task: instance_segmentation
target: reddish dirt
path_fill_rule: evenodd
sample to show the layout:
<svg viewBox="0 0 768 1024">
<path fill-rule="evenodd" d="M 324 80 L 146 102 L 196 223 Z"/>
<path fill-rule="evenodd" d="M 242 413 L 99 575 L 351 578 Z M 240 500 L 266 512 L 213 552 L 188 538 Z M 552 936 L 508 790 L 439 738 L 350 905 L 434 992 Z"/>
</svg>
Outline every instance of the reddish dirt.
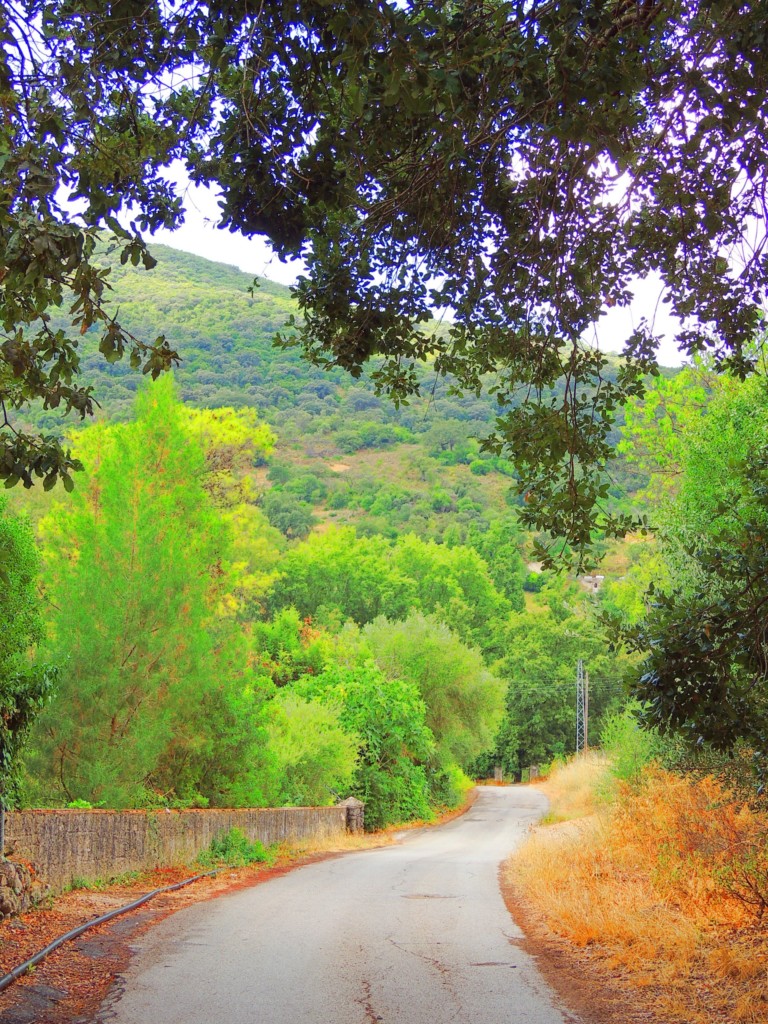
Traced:
<svg viewBox="0 0 768 1024">
<path fill-rule="evenodd" d="M 78 938 L 66 943 L 35 968 L 0 994 L 0 1020 L 5 1024 L 83 1024 L 92 1019 L 117 976 L 125 970 L 131 955 L 130 946 L 154 924 L 187 905 L 264 882 L 304 864 L 340 855 L 332 852 L 309 855 L 298 859 L 286 860 L 271 868 L 258 865 L 237 869 L 223 869 L 217 876 L 201 879 L 182 889 L 157 896 L 142 907 L 89 930 Z M 81 890 L 61 895 L 49 908 L 38 908 L 0 926 L 0 976 L 25 961 L 63 934 L 118 907 L 128 904 L 151 890 L 173 884 L 196 873 L 188 868 L 169 868 L 147 874 L 131 884 L 110 886 L 96 891 Z"/>
</svg>

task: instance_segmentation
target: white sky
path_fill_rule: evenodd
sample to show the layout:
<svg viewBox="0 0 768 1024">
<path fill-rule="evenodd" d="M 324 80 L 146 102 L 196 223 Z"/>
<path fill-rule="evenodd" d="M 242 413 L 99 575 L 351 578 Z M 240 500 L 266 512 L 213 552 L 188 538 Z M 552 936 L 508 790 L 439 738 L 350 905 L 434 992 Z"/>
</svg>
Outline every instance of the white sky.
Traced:
<svg viewBox="0 0 768 1024">
<path fill-rule="evenodd" d="M 661 302 L 663 291 L 661 280 L 655 275 L 649 275 L 646 279 L 635 281 L 632 286 L 634 300 L 629 307 L 607 309 L 594 330 L 599 347 L 606 351 L 619 351 L 625 341 L 637 326 L 640 319 L 645 317 L 653 333 L 661 338 L 658 357 L 660 365 L 669 367 L 682 365 L 686 357 L 678 349 L 674 342 L 674 336 L 679 327 L 679 321 L 669 314 L 667 306 Z"/>
<path fill-rule="evenodd" d="M 240 234 L 218 229 L 219 209 L 215 194 L 209 190 L 189 185 L 185 195 L 187 212 L 185 224 L 173 233 L 161 228 L 153 237 L 156 241 L 210 260 L 236 266 L 245 272 L 287 285 L 292 284 L 303 268 L 300 262 L 283 263 L 273 254 L 268 244 L 263 239 L 248 239 Z M 660 302 L 661 288 L 659 280 L 651 277 L 634 283 L 635 300 L 629 308 L 610 308 L 600 320 L 593 334 L 598 344 L 605 351 L 618 351 L 641 317 L 645 316 L 655 333 L 664 336 L 659 351 L 660 365 L 679 366 L 684 360 L 672 340 L 677 322 L 668 315 L 666 306 Z"/>
<path fill-rule="evenodd" d="M 219 229 L 215 226 L 221 217 L 216 194 L 211 190 L 189 184 L 185 192 L 186 219 L 183 226 L 173 232 L 163 229 L 158 230 L 152 237 L 160 243 L 197 255 L 215 262 L 236 266 L 243 271 L 281 284 L 292 285 L 304 267 L 300 261 L 283 262 L 274 255 L 266 241 L 259 239 L 249 239 L 240 234 Z"/>
</svg>

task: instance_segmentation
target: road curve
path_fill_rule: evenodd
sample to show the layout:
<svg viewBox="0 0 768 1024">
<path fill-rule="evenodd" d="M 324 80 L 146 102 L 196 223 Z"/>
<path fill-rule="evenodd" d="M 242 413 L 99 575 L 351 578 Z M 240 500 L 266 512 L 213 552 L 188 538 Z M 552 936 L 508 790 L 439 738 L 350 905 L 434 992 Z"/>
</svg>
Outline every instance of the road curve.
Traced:
<svg viewBox="0 0 768 1024">
<path fill-rule="evenodd" d="M 559 1006 L 529 957 L 515 943 L 522 935 L 507 912 L 499 891 L 498 865 L 546 808 L 545 798 L 533 788 L 479 788 L 477 801 L 467 814 L 441 827 L 409 835 L 398 845 L 360 852 L 307 866 L 254 887 L 186 908 L 154 927 L 143 939 L 126 974 L 121 977 L 96 1018 L 100 1024 L 452 1024 L 577 1024 L 577 1019 Z"/>
</svg>

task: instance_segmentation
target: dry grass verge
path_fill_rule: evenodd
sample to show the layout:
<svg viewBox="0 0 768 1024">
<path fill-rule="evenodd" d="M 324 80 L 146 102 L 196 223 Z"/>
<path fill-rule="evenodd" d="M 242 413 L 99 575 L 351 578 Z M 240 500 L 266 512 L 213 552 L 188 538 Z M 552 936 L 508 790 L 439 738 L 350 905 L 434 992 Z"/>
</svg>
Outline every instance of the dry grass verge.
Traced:
<svg viewBox="0 0 768 1024">
<path fill-rule="evenodd" d="M 607 764 L 583 759 L 558 770 L 544 786 L 553 806 L 548 820 L 560 823 L 541 826 L 506 866 L 507 877 L 552 932 L 574 944 L 598 975 L 618 977 L 668 1024 L 756 1024 L 768 1021 L 768 911 L 768 816 L 750 809 L 713 779 L 696 781 L 653 769 L 635 786 L 621 788 L 610 802 L 604 798 L 610 787 Z"/>
</svg>

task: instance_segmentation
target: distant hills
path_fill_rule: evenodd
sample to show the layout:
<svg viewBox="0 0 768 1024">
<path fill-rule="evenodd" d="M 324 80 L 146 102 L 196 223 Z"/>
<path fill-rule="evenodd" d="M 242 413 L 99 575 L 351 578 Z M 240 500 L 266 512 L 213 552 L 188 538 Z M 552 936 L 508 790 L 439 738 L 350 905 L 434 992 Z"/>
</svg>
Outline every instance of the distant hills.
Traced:
<svg viewBox="0 0 768 1024">
<path fill-rule="evenodd" d="M 164 333 L 183 359 L 175 374 L 185 401 L 200 406 L 248 406 L 257 408 L 270 422 L 281 422 L 283 412 L 301 407 L 320 421 L 346 409 L 344 403 L 350 392 L 367 399 L 350 399 L 358 407 L 361 402 L 393 423 L 403 419 L 386 399 L 377 399 L 367 379 L 355 380 L 342 370 L 326 371 L 309 365 L 297 351 L 276 349 L 271 342 L 297 307 L 287 287 L 262 279 L 251 294 L 254 278 L 238 269 L 155 244 L 151 249 L 159 264 L 150 272 L 111 260 L 110 282 L 114 291 L 114 306 L 122 323 L 137 336 L 148 340 Z M 86 338 L 82 363 L 83 377 L 95 386 L 95 393 L 106 417 L 126 417 L 142 377 L 125 363 L 107 364 Z M 492 423 L 496 404 L 489 398 L 447 398 L 448 382 L 433 377 L 425 366 L 422 377 L 429 386 L 423 402 L 416 401 L 404 415 L 406 421 L 423 417 L 431 410 L 437 416 Z M 36 421 L 54 430 L 61 419 L 52 412 Z"/>
<path fill-rule="evenodd" d="M 275 348 L 273 339 L 297 308 L 288 288 L 262 279 L 254 290 L 252 276 L 237 269 L 159 245 L 151 246 L 158 266 L 150 272 L 110 260 L 114 307 L 123 325 L 145 341 L 163 333 L 183 359 L 175 374 L 184 401 L 199 407 L 251 407 L 275 429 L 280 441 L 275 462 L 290 467 L 282 474 L 276 469 L 273 487 L 293 493 L 320 517 L 348 521 L 374 532 L 397 532 L 412 528 L 440 539 L 449 525 L 492 513 L 507 514 L 516 500 L 509 492 L 513 470 L 510 464 L 480 452 L 478 440 L 492 432 L 497 408 L 493 395 L 449 395 L 449 381 L 435 376 L 428 366 L 422 367 L 423 395 L 397 410 L 364 376 L 357 381 L 341 370 L 326 371 L 309 364 L 297 350 Z M 82 373 L 85 382 L 93 384 L 102 415 L 110 419 L 127 419 L 142 376 L 123 362 L 109 365 L 97 352 L 95 331 L 92 340 L 84 339 Z M 616 500 L 627 503 L 642 480 L 620 462 L 614 468 Z M 53 431 L 61 430 L 61 417 L 55 411 L 36 415 L 36 426 Z M 317 487 L 289 482 L 310 472 L 319 482 Z"/>
</svg>

